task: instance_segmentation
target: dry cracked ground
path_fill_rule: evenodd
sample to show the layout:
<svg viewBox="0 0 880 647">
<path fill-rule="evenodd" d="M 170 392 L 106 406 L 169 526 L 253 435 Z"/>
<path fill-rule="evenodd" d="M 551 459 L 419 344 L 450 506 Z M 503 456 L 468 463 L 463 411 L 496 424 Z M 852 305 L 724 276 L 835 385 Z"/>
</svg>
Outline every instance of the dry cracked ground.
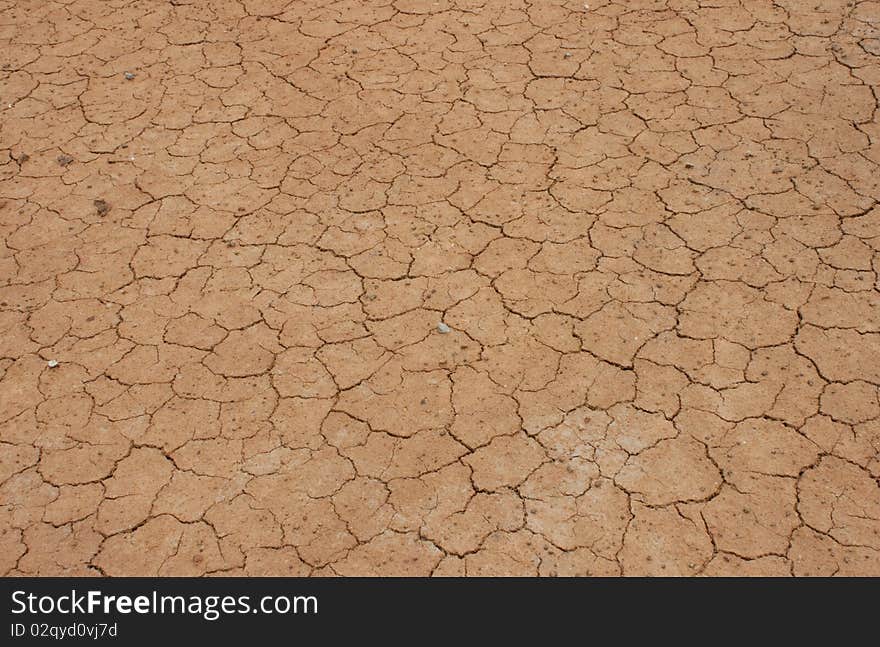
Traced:
<svg viewBox="0 0 880 647">
<path fill-rule="evenodd" d="M 880 3 L 869 0 L 590 0 L 584 3 L 517 0 L 192 0 L 0 0 L 0 571 L 8 575 L 308 575 L 880 575 L 880 265 Z"/>
</svg>

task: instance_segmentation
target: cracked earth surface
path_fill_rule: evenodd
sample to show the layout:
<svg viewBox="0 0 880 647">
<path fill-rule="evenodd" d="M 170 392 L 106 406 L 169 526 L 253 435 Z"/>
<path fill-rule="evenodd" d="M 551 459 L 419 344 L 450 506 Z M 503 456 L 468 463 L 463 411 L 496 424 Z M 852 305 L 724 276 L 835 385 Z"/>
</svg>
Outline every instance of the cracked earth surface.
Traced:
<svg viewBox="0 0 880 647">
<path fill-rule="evenodd" d="M 880 2 L 864 0 L 655 0 L 567 2 L 503 0 L 0 1 L 0 572 L 11 575 L 432 575 L 880 575 L 880 168 Z"/>
</svg>

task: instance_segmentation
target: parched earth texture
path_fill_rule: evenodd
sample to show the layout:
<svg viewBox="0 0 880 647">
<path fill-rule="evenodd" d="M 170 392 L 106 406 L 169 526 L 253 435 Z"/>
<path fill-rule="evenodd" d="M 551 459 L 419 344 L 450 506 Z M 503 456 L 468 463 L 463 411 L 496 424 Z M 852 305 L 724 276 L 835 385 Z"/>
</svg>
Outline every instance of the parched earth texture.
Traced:
<svg viewBox="0 0 880 647">
<path fill-rule="evenodd" d="M 568 2 L 513 0 L 176 0 L 0 0 L 0 572 L 10 575 L 880 575 L 880 138 L 880 2 L 870 0 L 647 0 Z"/>
</svg>

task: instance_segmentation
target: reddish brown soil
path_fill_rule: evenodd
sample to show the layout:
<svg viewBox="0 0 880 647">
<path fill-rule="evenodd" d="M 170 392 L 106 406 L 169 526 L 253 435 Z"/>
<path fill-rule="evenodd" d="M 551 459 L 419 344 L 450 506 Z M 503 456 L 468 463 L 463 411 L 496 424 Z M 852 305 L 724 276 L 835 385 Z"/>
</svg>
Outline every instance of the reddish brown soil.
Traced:
<svg viewBox="0 0 880 647">
<path fill-rule="evenodd" d="M 880 125 L 880 2 L 831 0 L 645 0 L 569 2 L 506 0 L 211 0 L 0 0 L 0 572 L 15 575 L 379 574 L 880 575 Z"/>
</svg>

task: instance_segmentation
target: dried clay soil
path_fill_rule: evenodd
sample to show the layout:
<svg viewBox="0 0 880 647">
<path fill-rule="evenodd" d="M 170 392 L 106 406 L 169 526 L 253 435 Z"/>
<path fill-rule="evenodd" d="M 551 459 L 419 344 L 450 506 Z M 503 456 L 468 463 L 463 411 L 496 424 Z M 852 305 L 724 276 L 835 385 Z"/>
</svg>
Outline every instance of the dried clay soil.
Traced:
<svg viewBox="0 0 880 647">
<path fill-rule="evenodd" d="M 567 2 L 512 0 L 177 0 L 0 0 L 0 571 L 6 574 L 497 575 L 880 575 L 880 125 L 880 3 L 868 0 L 646 0 Z"/>
</svg>

